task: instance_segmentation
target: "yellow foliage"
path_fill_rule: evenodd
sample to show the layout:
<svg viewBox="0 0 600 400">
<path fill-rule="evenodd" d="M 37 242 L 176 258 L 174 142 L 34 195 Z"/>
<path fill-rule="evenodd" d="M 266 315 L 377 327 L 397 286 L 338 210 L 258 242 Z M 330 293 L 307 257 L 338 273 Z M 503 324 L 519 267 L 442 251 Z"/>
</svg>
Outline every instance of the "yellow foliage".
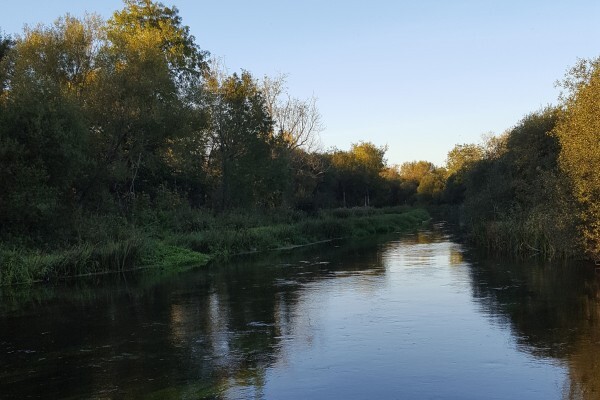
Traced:
<svg viewBox="0 0 600 400">
<path fill-rule="evenodd" d="M 561 151 L 559 159 L 560 166 L 569 178 L 572 186 L 573 194 L 578 203 L 581 222 L 581 235 L 586 250 L 594 259 L 600 259 L 600 59 L 592 61 L 582 61 L 572 71 L 564 86 L 570 89 L 571 93 L 566 99 L 564 108 L 555 131 L 561 145 Z"/>
</svg>

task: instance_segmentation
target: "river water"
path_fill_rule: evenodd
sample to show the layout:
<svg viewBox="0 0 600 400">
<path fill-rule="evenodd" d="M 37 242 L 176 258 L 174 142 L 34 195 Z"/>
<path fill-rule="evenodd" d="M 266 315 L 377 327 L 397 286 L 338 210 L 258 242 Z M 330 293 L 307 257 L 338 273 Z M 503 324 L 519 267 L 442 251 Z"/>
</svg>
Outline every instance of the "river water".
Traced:
<svg viewBox="0 0 600 400">
<path fill-rule="evenodd" d="M 45 398 L 254 399 L 600 399 L 600 279 L 589 266 L 543 264 L 536 261 L 514 263 L 480 257 L 467 251 L 438 225 L 427 231 L 357 242 L 337 243 L 285 252 L 277 252 L 211 266 L 169 277 L 150 273 L 108 276 L 56 286 L 0 289 L 0 399 Z"/>
</svg>

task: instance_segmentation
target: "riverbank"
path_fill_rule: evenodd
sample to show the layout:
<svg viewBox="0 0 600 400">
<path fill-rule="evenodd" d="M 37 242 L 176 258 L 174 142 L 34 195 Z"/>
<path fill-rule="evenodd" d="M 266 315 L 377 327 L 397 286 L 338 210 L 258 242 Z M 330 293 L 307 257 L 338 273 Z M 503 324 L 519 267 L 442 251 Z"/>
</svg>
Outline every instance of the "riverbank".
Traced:
<svg viewBox="0 0 600 400">
<path fill-rule="evenodd" d="M 495 216 L 495 219 L 474 218 L 463 205 L 438 205 L 426 207 L 429 214 L 436 220 L 448 221 L 462 238 L 464 242 L 489 255 L 518 259 L 528 259 L 534 257 L 549 261 L 553 260 L 592 261 L 589 257 L 585 257 L 585 250 L 581 247 L 581 243 L 576 241 L 576 229 L 573 223 L 569 221 L 563 221 L 559 225 L 552 219 L 540 213 L 507 214 Z"/>
<path fill-rule="evenodd" d="M 61 249 L 41 250 L 20 246 L 3 244 L 0 248 L 0 285 L 25 284 L 63 279 L 69 277 L 117 272 L 143 268 L 178 270 L 203 265 L 214 259 L 224 259 L 237 254 L 279 249 L 339 238 L 360 237 L 376 234 L 409 231 L 417 228 L 430 218 L 426 210 L 406 207 L 395 207 L 382 209 L 362 208 L 326 210 L 310 217 L 299 213 L 273 216 L 267 219 L 253 214 L 233 213 L 226 216 L 197 216 L 203 223 L 195 222 L 192 230 L 160 229 L 154 224 L 128 226 L 125 232 L 112 239 L 90 240 Z"/>
</svg>

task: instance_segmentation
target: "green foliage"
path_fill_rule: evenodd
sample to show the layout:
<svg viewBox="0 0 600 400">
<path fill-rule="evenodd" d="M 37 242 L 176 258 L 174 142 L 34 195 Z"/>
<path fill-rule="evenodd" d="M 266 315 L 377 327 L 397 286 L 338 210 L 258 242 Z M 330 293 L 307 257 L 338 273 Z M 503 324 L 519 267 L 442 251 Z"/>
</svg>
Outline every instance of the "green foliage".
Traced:
<svg viewBox="0 0 600 400">
<path fill-rule="evenodd" d="M 568 90 L 565 100 L 565 104 L 555 131 L 561 147 L 559 160 L 560 166 L 568 178 L 577 204 L 577 214 L 581 221 L 579 231 L 582 237 L 583 246 L 588 255 L 596 260 L 600 260 L 600 175 L 597 170 L 600 163 L 600 107 L 600 59 L 593 60 L 583 60 L 572 69 L 563 83 L 563 87 Z"/>
<path fill-rule="evenodd" d="M 468 226 L 473 239 L 482 246 L 491 250 L 515 255 L 530 254 L 540 254 L 548 258 L 560 256 L 572 256 L 578 252 L 574 216 L 568 182 L 558 169 L 559 144 L 552 132 L 557 122 L 557 109 L 547 108 L 526 116 L 513 128 L 499 138 L 489 138 L 482 154 L 477 149 L 476 154 L 482 157 L 477 161 L 470 160 L 459 169 L 460 179 L 454 174 L 449 177 L 446 196 L 454 201 L 458 198 L 449 191 L 464 187 L 463 223 Z M 456 158 L 459 148 L 455 148 L 452 157 Z"/>
<path fill-rule="evenodd" d="M 170 269 L 174 269 L 191 266 L 199 266 L 204 265 L 210 260 L 209 256 L 189 249 L 167 244 L 161 241 L 154 240 L 149 242 L 140 261 L 143 266 L 158 267 Z"/>
<path fill-rule="evenodd" d="M 205 62 L 208 54 L 200 49 L 175 8 L 149 0 L 130 0 L 106 22 L 92 14 L 80 19 L 67 15 L 50 24 L 27 28 L 16 40 L 0 35 L 0 232 L 2 260 L 0 283 L 51 280 L 65 276 L 127 269 L 146 264 L 174 267 L 207 262 L 204 254 L 223 255 L 272 248 L 389 229 L 389 222 L 376 223 L 369 218 L 386 218 L 372 210 L 337 210 L 330 214 L 319 211 L 326 207 L 400 204 L 396 179 L 386 172 L 385 148 L 365 141 L 351 146 L 350 150 L 325 153 L 316 152 L 316 135 L 321 127 L 315 100 L 282 99 L 282 80 L 257 82 L 249 72 L 229 75 Z"/>
<path fill-rule="evenodd" d="M 447 173 L 445 168 L 434 168 L 433 170 L 424 175 L 421 179 L 417 188 L 417 194 L 421 202 L 432 203 L 438 203 L 441 201 L 444 192 Z"/>
<path fill-rule="evenodd" d="M 484 155 L 484 150 L 481 145 L 471 144 L 458 144 L 448 153 L 446 161 L 446 168 L 448 172 L 448 175 L 459 174 L 468 169 L 475 163 L 476 163 L 482 159 Z"/>
<path fill-rule="evenodd" d="M 357 144 L 352 145 L 350 151 L 343 151 L 337 150 L 332 153 L 330 161 L 331 168 L 337 182 L 336 195 L 339 205 L 345 206 L 371 206 L 371 199 L 376 200 L 378 193 L 381 189 L 383 179 L 379 176 L 384 169 L 386 163 L 384 157 L 387 147 L 378 147 L 369 142 L 362 142 Z"/>
<path fill-rule="evenodd" d="M 318 217 L 304 218 L 295 223 L 254 226 L 255 221 L 248 220 L 249 225 L 236 227 L 226 226 L 216 227 L 203 232 L 182 233 L 170 236 L 168 240 L 177 246 L 218 257 L 227 257 L 237 254 L 275 249 L 340 238 L 365 236 L 378 233 L 389 233 L 415 229 L 430 218 L 428 213 L 421 209 L 387 208 L 376 210 L 356 208 L 358 209 L 340 209 L 322 212 Z"/>
<path fill-rule="evenodd" d="M 176 7 L 166 7 L 161 3 L 157 3 L 150 0 L 124 0 L 125 8 L 114 13 L 112 18 L 108 21 L 107 28 L 108 39 L 117 46 L 130 46 L 140 44 L 145 41 L 151 40 L 161 54 L 164 54 L 167 61 L 170 73 L 179 79 L 193 79 L 205 72 L 208 67 L 206 61 L 207 53 L 201 50 L 195 42 L 195 38 L 189 33 L 189 27 L 182 25 L 182 20 Z"/>
<path fill-rule="evenodd" d="M 60 234 L 71 219 L 71 212 L 76 200 L 76 191 L 82 175 L 88 164 L 88 152 L 85 120 L 77 103 L 60 92 L 59 88 L 51 84 L 36 83 L 18 75 L 16 70 L 14 74 L 15 84 L 5 102 L 0 104 L 0 233 L 27 234 L 34 236 L 46 234 L 51 230 L 55 234 Z"/>
<path fill-rule="evenodd" d="M 447 179 L 443 195 L 445 203 L 458 204 L 464 201 L 466 187 L 465 186 L 465 174 L 484 158 L 484 150 L 483 146 L 472 144 L 458 144 L 448 154 L 446 161 Z"/>
<path fill-rule="evenodd" d="M 265 101 L 255 81 L 249 73 L 243 72 L 239 77 L 236 73 L 224 79 L 215 74 L 208 79 L 208 97 L 211 122 L 208 131 L 211 163 L 207 166 L 219 183 L 214 194 L 215 204 L 222 210 L 233 207 L 256 206 L 274 199 L 267 199 L 268 193 L 276 193 L 278 169 L 272 157 L 272 120 L 267 111 Z"/>
</svg>

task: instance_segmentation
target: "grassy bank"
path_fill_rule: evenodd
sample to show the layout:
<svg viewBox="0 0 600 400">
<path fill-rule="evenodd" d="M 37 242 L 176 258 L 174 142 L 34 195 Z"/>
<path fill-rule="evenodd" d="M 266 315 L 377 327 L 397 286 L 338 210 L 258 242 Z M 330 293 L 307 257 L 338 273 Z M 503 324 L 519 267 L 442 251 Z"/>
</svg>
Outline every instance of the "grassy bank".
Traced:
<svg viewBox="0 0 600 400">
<path fill-rule="evenodd" d="M 456 206 L 445 205 L 441 206 L 428 207 L 429 213 L 436 219 L 445 220 L 454 225 L 465 240 L 481 250 L 490 254 L 520 259 L 521 258 L 539 257 L 546 260 L 561 259 L 582 259 L 583 250 L 578 243 L 572 239 L 576 236 L 576 228 L 572 221 L 558 218 L 550 212 L 536 212 L 505 214 L 497 215 L 492 219 L 474 218 L 464 206 Z"/>
<path fill-rule="evenodd" d="M 320 241 L 346 237 L 358 237 L 381 233 L 401 232 L 415 229 L 429 218 L 429 214 L 421 209 L 396 207 L 380 209 L 337 209 L 324 211 L 312 216 L 295 213 L 272 213 L 268 216 L 235 212 L 226 215 L 216 216 L 202 212 L 187 216 L 181 225 L 174 225 L 175 216 L 156 216 L 151 224 L 122 226 L 112 239 L 102 228 L 102 223 L 94 226 L 99 239 L 84 237 L 80 243 L 63 248 L 41 250 L 19 245 L 3 244 L 0 248 L 0 285 L 58 280 L 66 277 L 123 271 L 139 268 L 181 269 L 205 264 L 211 259 L 228 257 L 236 254 L 268 250 L 303 245 Z M 164 221 L 160 222 L 168 217 L 170 226 Z"/>
</svg>

